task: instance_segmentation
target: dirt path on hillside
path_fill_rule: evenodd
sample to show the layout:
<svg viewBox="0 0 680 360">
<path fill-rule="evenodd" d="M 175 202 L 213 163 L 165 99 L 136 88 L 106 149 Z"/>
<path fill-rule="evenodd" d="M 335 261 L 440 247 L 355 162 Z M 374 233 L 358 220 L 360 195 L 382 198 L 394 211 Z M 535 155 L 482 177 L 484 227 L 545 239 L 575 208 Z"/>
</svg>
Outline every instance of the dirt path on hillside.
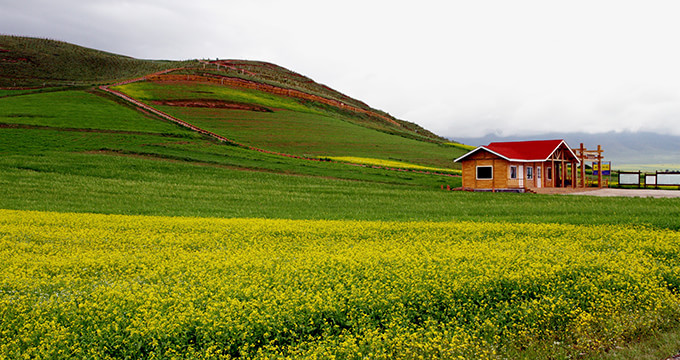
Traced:
<svg viewBox="0 0 680 360">
<path fill-rule="evenodd" d="M 647 189 L 624 189 L 605 188 L 601 189 L 584 191 L 570 192 L 569 195 L 582 195 L 606 197 L 636 197 L 667 198 L 680 198 L 680 190 L 669 190 Z"/>
</svg>

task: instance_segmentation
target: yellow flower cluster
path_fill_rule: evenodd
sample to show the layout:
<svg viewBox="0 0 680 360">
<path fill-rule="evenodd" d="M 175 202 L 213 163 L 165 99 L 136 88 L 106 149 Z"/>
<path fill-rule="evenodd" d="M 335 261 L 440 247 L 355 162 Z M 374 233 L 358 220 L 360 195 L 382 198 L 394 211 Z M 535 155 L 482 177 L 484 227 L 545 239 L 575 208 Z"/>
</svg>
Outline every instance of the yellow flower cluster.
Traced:
<svg viewBox="0 0 680 360">
<path fill-rule="evenodd" d="M 201 359 L 224 358 L 390 359 L 395 358 L 496 359 L 528 351 L 570 355 L 603 351 L 660 328 L 674 326 L 680 317 L 680 233 L 672 231 L 624 226 L 589 226 L 459 222 L 385 222 L 178 218 L 37 212 L 0 210 L 0 359 L 95 358 Z"/>
<path fill-rule="evenodd" d="M 467 145 L 459 143 L 451 142 L 445 142 L 444 145 L 446 145 L 456 147 L 465 150 L 470 151 L 475 149 L 477 147 L 475 146 Z"/>
<path fill-rule="evenodd" d="M 440 168 L 424 166 L 403 162 L 390 160 L 371 158 L 344 156 L 345 157 L 326 157 L 326 158 L 337 161 L 355 164 L 361 164 L 394 169 L 409 169 L 426 171 L 456 174 L 460 175 L 462 172 L 458 170 L 446 168 Z"/>
</svg>

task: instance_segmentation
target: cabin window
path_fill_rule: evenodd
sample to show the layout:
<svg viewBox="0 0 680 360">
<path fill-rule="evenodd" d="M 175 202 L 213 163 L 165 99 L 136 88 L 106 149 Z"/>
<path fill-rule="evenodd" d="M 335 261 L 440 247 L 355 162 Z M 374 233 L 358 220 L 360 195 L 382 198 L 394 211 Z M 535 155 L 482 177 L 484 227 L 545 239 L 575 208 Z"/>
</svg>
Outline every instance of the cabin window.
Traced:
<svg viewBox="0 0 680 360">
<path fill-rule="evenodd" d="M 551 181 L 552 179 L 552 168 L 547 166 L 546 171 L 547 180 Z"/>
<path fill-rule="evenodd" d="M 510 179 L 517 179 L 517 166 L 510 166 Z"/>
<path fill-rule="evenodd" d="M 537 175 L 537 179 L 540 180 L 541 178 L 541 167 L 537 167 L 536 170 Z"/>
<path fill-rule="evenodd" d="M 527 180 L 532 180 L 533 178 L 533 167 L 527 167 L 526 170 L 526 174 Z"/>
<path fill-rule="evenodd" d="M 476 171 L 476 176 L 477 180 L 488 180 L 493 179 L 493 167 L 491 166 L 477 166 Z"/>
</svg>

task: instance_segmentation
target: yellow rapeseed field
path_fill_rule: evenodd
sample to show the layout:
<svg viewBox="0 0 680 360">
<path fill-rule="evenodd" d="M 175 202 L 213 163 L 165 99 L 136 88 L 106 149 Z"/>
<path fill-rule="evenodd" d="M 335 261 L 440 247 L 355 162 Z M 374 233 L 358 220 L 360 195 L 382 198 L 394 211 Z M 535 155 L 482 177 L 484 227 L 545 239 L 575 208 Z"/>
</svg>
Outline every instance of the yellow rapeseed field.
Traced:
<svg viewBox="0 0 680 360">
<path fill-rule="evenodd" d="M 440 168 L 424 166 L 403 162 L 400 161 L 361 157 L 341 156 L 330 157 L 326 157 L 332 160 L 357 164 L 361 164 L 370 165 L 388 168 L 406 169 L 448 173 L 461 175 L 463 171 L 446 168 Z"/>
<path fill-rule="evenodd" d="M 161 359 L 247 358 L 370 359 L 404 358 L 499 359 L 531 352 L 553 354 L 555 358 L 600 352 L 646 336 L 657 329 L 677 326 L 680 315 L 680 233 L 643 227 L 459 222 L 387 222 L 185 218 L 56 213 L 0 210 L 0 359 L 92 358 Z"/>
</svg>

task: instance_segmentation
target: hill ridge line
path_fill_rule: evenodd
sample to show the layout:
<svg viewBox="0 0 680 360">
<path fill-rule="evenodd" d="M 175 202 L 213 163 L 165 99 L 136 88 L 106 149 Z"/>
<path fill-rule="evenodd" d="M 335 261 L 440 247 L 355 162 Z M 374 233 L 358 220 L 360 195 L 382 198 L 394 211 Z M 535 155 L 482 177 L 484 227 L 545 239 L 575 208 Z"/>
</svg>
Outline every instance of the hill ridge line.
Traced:
<svg viewBox="0 0 680 360">
<path fill-rule="evenodd" d="M 107 85 L 102 85 L 97 88 L 125 100 L 138 107 L 148 111 L 160 117 L 202 134 L 215 138 L 219 141 L 227 143 L 251 150 L 274 155 L 311 161 L 327 162 L 343 164 L 362 167 L 368 167 L 393 171 L 411 172 L 432 175 L 436 175 L 452 177 L 460 177 L 460 175 L 431 171 L 427 171 L 412 169 L 396 168 L 347 162 L 321 158 L 316 158 L 301 156 L 272 151 L 244 144 L 207 130 L 201 128 L 157 109 L 123 93 L 109 88 L 111 86 L 118 86 L 146 80 L 151 77 L 165 74 L 169 72 L 182 69 L 168 69 L 137 78 L 123 81 L 118 83 Z"/>
</svg>

